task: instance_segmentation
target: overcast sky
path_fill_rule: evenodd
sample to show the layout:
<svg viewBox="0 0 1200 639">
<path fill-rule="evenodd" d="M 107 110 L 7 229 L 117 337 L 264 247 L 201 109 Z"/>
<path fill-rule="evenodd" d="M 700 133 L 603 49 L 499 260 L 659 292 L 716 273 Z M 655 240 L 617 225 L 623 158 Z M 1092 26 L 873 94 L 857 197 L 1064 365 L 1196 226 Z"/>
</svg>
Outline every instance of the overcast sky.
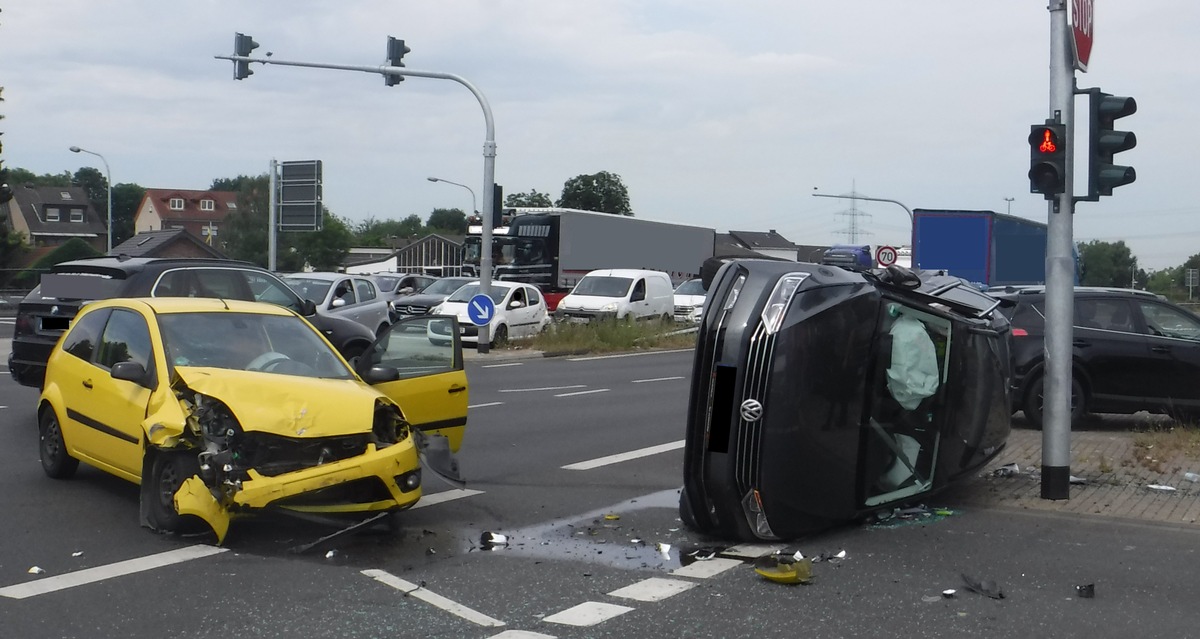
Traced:
<svg viewBox="0 0 1200 639">
<path fill-rule="evenodd" d="M 1046 222 L 1046 202 L 1028 191 L 1028 128 L 1048 114 L 1050 19 L 1046 0 L 618 0 L 439 0 L 435 2 L 276 0 L 0 0 L 0 76 L 6 165 L 46 174 L 102 165 L 96 157 L 69 153 L 72 144 L 104 155 L 115 183 L 133 182 L 149 188 L 205 189 L 214 178 L 264 174 L 271 160 L 323 160 L 325 206 L 350 222 L 427 215 L 437 207 L 469 209 L 467 190 L 425 180 L 431 175 L 470 186 L 482 205 L 484 122 L 481 106 L 466 88 L 453 81 L 413 78 L 388 88 L 379 74 L 257 64 L 248 80 L 233 81 L 233 63 L 212 57 L 232 54 L 235 31 L 251 35 L 276 60 L 371 66 L 384 64 L 388 35 L 407 40 L 407 68 L 461 75 L 485 94 L 494 115 L 497 147 L 496 180 L 509 194 L 535 189 L 556 199 L 568 178 L 607 170 L 622 176 L 636 216 L 734 230 L 777 231 L 798 244 L 845 242 L 853 219 L 864 244 L 908 244 L 908 217 L 898 205 L 860 201 L 850 217 L 852 201 L 811 197 L 814 192 L 895 199 L 912 208 L 991 210 Z M 1193 189 L 1200 174 L 1200 81 L 1200 4 L 1192 0 L 1095 0 L 1095 44 L 1088 73 L 1076 73 L 1078 85 L 1137 98 L 1139 113 L 1120 122 L 1138 135 L 1138 148 L 1118 156 L 1137 170 L 1138 180 L 1098 203 L 1079 203 L 1074 226 L 1076 240 L 1125 241 L 1147 270 L 1176 266 L 1200 251 L 1200 207 Z"/>
</svg>

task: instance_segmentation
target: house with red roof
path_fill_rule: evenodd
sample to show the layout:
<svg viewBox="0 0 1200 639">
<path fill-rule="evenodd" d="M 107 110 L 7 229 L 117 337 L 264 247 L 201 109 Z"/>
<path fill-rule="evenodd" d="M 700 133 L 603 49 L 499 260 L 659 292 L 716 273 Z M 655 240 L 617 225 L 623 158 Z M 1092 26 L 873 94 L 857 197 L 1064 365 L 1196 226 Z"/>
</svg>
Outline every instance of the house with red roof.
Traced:
<svg viewBox="0 0 1200 639">
<path fill-rule="evenodd" d="M 219 247 L 220 233 L 228 216 L 237 211 L 237 193 L 205 190 L 160 189 L 147 189 L 134 217 L 134 234 L 161 230 L 184 229 L 211 246 Z"/>
</svg>

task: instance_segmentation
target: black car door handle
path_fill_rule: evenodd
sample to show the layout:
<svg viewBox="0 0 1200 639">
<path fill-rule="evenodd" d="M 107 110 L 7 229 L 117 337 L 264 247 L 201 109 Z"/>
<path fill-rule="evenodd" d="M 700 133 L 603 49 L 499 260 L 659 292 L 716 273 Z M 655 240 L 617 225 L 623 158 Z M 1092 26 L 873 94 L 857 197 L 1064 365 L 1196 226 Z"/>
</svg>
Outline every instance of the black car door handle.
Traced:
<svg viewBox="0 0 1200 639">
<path fill-rule="evenodd" d="M 468 387 L 455 385 L 449 388 L 448 393 L 456 393 L 461 392 L 467 390 Z"/>
<path fill-rule="evenodd" d="M 1151 348 L 1152 352 L 1159 353 L 1171 353 L 1171 347 L 1159 346 L 1152 346 Z"/>
<path fill-rule="evenodd" d="M 1083 340 L 1073 340 L 1073 346 L 1082 348 L 1089 347 L 1092 345 L 1089 341 Z"/>
</svg>

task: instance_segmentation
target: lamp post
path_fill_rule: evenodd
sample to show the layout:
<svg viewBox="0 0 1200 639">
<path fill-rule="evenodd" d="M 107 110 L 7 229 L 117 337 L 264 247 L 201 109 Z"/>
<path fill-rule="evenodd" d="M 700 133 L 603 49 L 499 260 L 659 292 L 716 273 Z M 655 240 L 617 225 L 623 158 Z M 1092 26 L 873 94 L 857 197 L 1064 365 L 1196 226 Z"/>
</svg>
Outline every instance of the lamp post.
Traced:
<svg viewBox="0 0 1200 639">
<path fill-rule="evenodd" d="M 1007 205 L 1006 214 L 1007 214 L 1011 215 L 1011 204 L 1014 200 L 1016 198 L 1010 197 L 1005 197 L 1004 200 L 1006 201 Z"/>
<path fill-rule="evenodd" d="M 467 190 L 471 194 L 472 200 L 472 214 L 478 214 L 479 212 L 476 205 L 476 197 L 474 191 L 469 186 L 455 182 L 435 177 L 428 177 L 427 180 L 431 182 L 442 182 L 458 186 Z"/>
<path fill-rule="evenodd" d="M 856 194 L 846 195 L 815 193 L 810 194 L 815 197 L 821 197 L 882 202 L 892 203 L 898 205 L 904 209 L 910 219 L 910 240 L 915 239 L 915 219 L 912 211 L 908 206 L 897 200 L 892 199 L 868 197 Z"/>
<path fill-rule="evenodd" d="M 87 150 L 77 146 L 72 146 L 68 149 L 75 153 L 86 153 L 100 158 L 106 169 L 107 193 L 107 221 L 106 244 L 106 254 L 112 252 L 112 189 L 111 172 L 108 164 L 104 156 L 98 153 Z"/>
</svg>

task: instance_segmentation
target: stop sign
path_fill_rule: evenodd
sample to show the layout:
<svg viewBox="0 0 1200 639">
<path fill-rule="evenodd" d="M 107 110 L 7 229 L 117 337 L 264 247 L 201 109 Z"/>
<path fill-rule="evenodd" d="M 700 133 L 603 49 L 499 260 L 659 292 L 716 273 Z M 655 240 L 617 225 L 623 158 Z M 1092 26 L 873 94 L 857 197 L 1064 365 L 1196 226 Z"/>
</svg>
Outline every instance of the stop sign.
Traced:
<svg viewBox="0 0 1200 639">
<path fill-rule="evenodd" d="M 1094 0 L 1072 0 L 1070 21 L 1072 26 L 1073 40 L 1073 46 L 1075 57 L 1075 68 L 1086 73 L 1093 42 L 1093 6 Z"/>
</svg>

